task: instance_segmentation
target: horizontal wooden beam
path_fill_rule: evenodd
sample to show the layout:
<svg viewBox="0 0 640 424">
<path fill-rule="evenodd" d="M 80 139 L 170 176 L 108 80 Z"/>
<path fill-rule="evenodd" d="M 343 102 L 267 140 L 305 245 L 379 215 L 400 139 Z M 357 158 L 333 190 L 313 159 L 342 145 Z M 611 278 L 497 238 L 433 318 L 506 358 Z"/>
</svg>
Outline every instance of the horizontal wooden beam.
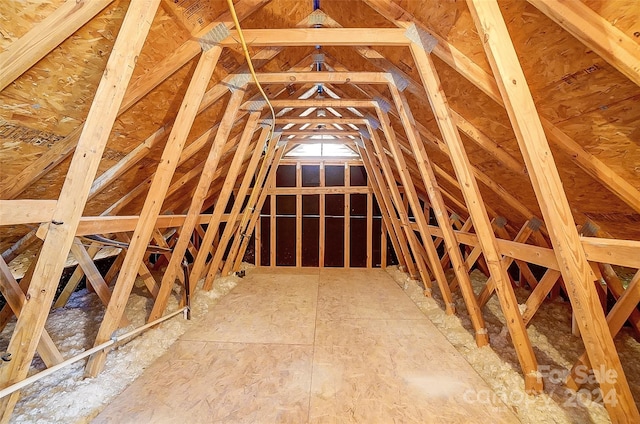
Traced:
<svg viewBox="0 0 640 424">
<path fill-rule="evenodd" d="M 379 104 L 374 100 L 354 99 L 323 99 L 311 98 L 306 100 L 294 99 L 271 100 L 270 102 L 274 108 L 282 109 L 283 108 L 298 108 L 321 107 L 344 108 L 352 107 L 355 108 L 370 108 L 375 107 Z M 250 101 L 242 104 L 242 109 L 252 109 L 258 107 L 262 108 L 267 103 Z"/>
<path fill-rule="evenodd" d="M 283 195 L 308 194 L 361 194 L 372 193 L 372 188 L 364 186 L 360 187 L 341 187 L 279 187 L 268 190 L 268 194 Z"/>
<path fill-rule="evenodd" d="M 21 199 L 19 200 L 0 200 L 0 226 L 48 222 L 52 220 L 53 214 L 58 200 L 30 200 Z"/>
<path fill-rule="evenodd" d="M 640 269 L 640 241 L 611 239 L 582 236 L 581 243 L 589 261 Z M 552 249 L 534 246 L 501 239 L 497 239 L 501 254 L 520 260 L 553 269 L 559 270 L 559 266 Z M 457 237 L 460 243 L 470 246 L 476 246 L 478 242 L 477 234 L 455 231 Z M 442 237 L 442 232 L 440 228 L 435 226 L 430 226 L 431 233 L 438 237 Z M 417 231 L 417 224 L 412 223 L 412 228 Z"/>
<path fill-rule="evenodd" d="M 334 138 L 321 139 L 305 138 L 297 137 L 287 140 L 288 145 L 309 144 L 355 144 L 355 140 L 348 137 L 338 136 L 334 136 Z"/>
<path fill-rule="evenodd" d="M 331 124 L 345 125 L 350 123 L 353 124 L 366 124 L 367 120 L 363 118 L 359 118 L 343 117 L 341 118 L 333 116 L 328 116 L 324 118 L 294 117 L 282 116 L 277 119 L 278 124 L 292 124 L 301 125 L 305 124 L 320 125 L 333 125 Z"/>
<path fill-rule="evenodd" d="M 379 46 L 406 46 L 411 42 L 405 35 L 405 29 L 387 28 L 291 28 L 287 29 L 243 29 L 244 38 L 250 47 L 283 46 L 314 46 L 318 45 L 329 46 L 352 46 L 356 45 Z M 240 38 L 236 30 L 231 30 L 229 36 L 220 43 L 223 47 L 238 47 Z"/>
<path fill-rule="evenodd" d="M 587 259 L 590 261 L 622 266 L 639 269 L 640 267 L 640 241 L 611 239 L 592 237 L 585 237 L 580 237 Z"/>
<path fill-rule="evenodd" d="M 393 81 L 391 74 L 384 72 L 307 72 L 293 72 L 271 73 L 257 73 L 258 81 L 262 84 L 281 84 L 304 83 L 324 83 L 343 84 L 347 83 L 362 84 L 388 84 Z M 236 76 L 248 76 L 248 74 L 233 74 L 232 78 Z M 254 83 L 253 79 L 249 78 L 248 83 Z"/>
<path fill-rule="evenodd" d="M 127 232 L 133 231 L 139 219 L 139 216 L 86 216 L 81 218 L 76 232 L 76 236 L 84 236 L 88 235 Z M 156 223 L 155 228 L 169 228 L 178 227 L 182 225 L 187 215 L 160 215 Z M 211 216 L 210 214 L 201 214 L 198 219 L 198 224 L 207 223 Z M 225 223 L 229 216 L 225 214 L 221 219 Z M 39 230 L 37 235 L 40 239 L 43 233 Z"/>
<path fill-rule="evenodd" d="M 289 158 L 284 158 L 280 161 L 279 165 L 294 165 L 297 163 L 301 163 L 307 165 L 318 165 L 321 163 L 325 165 L 344 165 L 346 164 L 356 166 L 362 166 L 362 161 L 360 158 L 348 157 L 318 157 L 307 156 L 303 157 Z"/>
<path fill-rule="evenodd" d="M 289 129 L 287 130 L 282 130 L 283 135 L 311 136 L 316 135 L 344 136 L 350 135 L 360 137 L 360 133 L 356 131 L 348 130 L 329 129 L 317 130 L 318 129 L 300 130 Z"/>
</svg>

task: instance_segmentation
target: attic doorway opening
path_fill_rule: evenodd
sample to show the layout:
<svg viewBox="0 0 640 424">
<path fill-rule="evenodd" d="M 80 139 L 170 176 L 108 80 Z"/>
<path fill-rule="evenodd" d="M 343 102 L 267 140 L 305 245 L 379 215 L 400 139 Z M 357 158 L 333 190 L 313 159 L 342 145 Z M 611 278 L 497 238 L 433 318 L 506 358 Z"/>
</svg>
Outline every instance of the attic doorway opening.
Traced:
<svg viewBox="0 0 640 424">
<path fill-rule="evenodd" d="M 307 267 L 374 268 L 397 264 L 397 260 L 390 246 L 387 233 L 383 226 L 381 212 L 368 182 L 364 166 L 357 160 L 310 160 L 286 158 L 279 165 L 276 175 L 275 187 L 269 190 L 254 234 L 255 264 L 262 267 Z"/>
</svg>

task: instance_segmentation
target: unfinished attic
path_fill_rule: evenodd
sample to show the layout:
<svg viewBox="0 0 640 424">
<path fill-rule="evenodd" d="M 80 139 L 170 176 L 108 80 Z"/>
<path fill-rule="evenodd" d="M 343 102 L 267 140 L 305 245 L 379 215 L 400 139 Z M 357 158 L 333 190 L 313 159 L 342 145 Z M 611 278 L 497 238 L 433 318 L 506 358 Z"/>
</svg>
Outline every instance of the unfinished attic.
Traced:
<svg viewBox="0 0 640 424">
<path fill-rule="evenodd" d="M 364 422 L 640 423 L 640 2 L 633 0 L 352 0 L 0 0 L 0 330 L 0 422 Z"/>
</svg>

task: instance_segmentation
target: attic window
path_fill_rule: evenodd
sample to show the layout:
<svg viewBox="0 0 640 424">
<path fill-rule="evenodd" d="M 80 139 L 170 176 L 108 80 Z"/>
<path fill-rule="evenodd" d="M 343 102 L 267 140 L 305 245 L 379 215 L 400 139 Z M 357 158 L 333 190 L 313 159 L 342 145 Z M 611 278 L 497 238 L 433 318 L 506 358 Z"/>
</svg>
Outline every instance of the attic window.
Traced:
<svg viewBox="0 0 640 424">
<path fill-rule="evenodd" d="M 287 157 L 358 157 L 357 154 L 346 146 L 341 144 L 321 143 L 315 143 L 311 144 L 302 144 L 296 147 L 286 154 Z"/>
</svg>

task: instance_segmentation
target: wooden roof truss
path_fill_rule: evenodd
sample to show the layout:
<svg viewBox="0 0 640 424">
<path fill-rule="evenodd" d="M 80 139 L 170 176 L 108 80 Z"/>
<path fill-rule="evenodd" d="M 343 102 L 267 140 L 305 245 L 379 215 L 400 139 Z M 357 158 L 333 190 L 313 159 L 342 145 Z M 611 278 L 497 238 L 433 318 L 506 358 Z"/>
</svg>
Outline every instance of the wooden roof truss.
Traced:
<svg viewBox="0 0 640 424">
<path fill-rule="evenodd" d="M 325 53 L 325 72 L 308 72 L 314 61 L 312 53 L 282 72 L 259 72 L 258 81 L 268 87 L 274 108 L 283 111 L 277 119 L 278 132 L 269 140 L 268 114 L 243 65 L 208 87 L 226 49 L 238 46 L 233 32 L 214 46 L 199 42 L 220 23 L 229 21 L 225 13 L 134 80 L 130 78 L 161 0 L 139 0 L 130 5 L 85 122 L 15 176 L 0 183 L 1 225 L 42 224 L 4 252 L 0 265 L 3 295 L 9 303 L 0 313 L 2 328 L 13 314 L 19 317 L 8 349 L 13 359 L 0 368 L 2 387 L 24 379 L 36 351 L 49 367 L 64 361 L 44 327 L 68 252 L 81 264 L 54 306 L 62 306 L 84 273 L 107 309 L 95 342 L 96 346 L 110 339 L 116 329 L 127 322 L 123 312 L 136 278 L 140 275 L 155 303 L 148 321 L 160 318 L 166 311 L 169 296 L 176 281 L 193 293 L 202 277 L 205 291 L 211 288 L 217 272 L 226 275 L 238 269 L 280 162 L 294 145 L 315 141 L 306 136 L 332 134 L 358 152 L 402 268 L 423 283 L 428 296 L 435 281 L 448 314 L 456 313 L 452 296 L 459 291 L 472 322 L 478 347 L 490 343 L 481 309 L 493 294 L 497 294 L 523 373 L 527 391 L 543 391 L 538 363 L 525 328 L 546 297 L 563 290 L 568 296 L 587 351 L 577 363 L 616 371 L 618 379 L 599 381 L 603 393 L 615 392 L 617 403 L 604 403 L 614 423 L 640 420 L 612 339 L 628 319 L 639 332 L 639 272 L 625 291 L 611 264 L 640 269 L 640 241 L 612 239 L 592 221 L 570 209 L 548 142 L 567 152 L 573 162 L 636 212 L 640 212 L 640 191 L 538 113 L 497 2 L 470 0 L 466 1 L 494 76 L 397 4 L 386 0 L 363 1 L 391 22 L 396 28 L 346 28 L 319 10 L 288 29 L 247 29 L 244 36 L 251 41 L 255 65 L 262 69 L 290 46 L 348 46 L 378 72 L 354 70 Z M 174 121 L 170 119 L 100 175 L 96 173 L 115 120 L 195 58 L 197 63 Z M 528 0 L 635 83 L 640 84 L 639 45 L 579 2 Z M 112 0 L 67 2 L 0 54 L 0 63 L 11 63 L 0 75 L 0 89 L 6 87 L 112 2 Z M 524 163 L 450 106 L 432 56 L 436 56 L 507 111 Z M 469 160 L 462 135 L 510 171 L 530 178 L 540 211 L 540 216 Z M 161 146 L 165 148 L 154 172 L 97 216 L 82 216 L 86 204 L 142 163 Z M 92 263 L 102 246 L 84 247 L 80 236 L 111 233 L 128 244 L 104 279 Z M 47 173 L 72 156 L 67 177 L 57 200 L 16 199 Z M 379 45 L 409 48 L 420 82 L 376 49 Z M 522 313 L 507 268 L 515 261 L 532 292 Z M 19 284 L 7 266 L 22 251 L 36 247 L 39 254 Z M 441 135 L 435 134 L 415 117 L 405 92 L 430 106 Z M 163 253 L 167 269 L 159 283 L 149 273 L 149 243 L 172 251 Z M 224 103 L 223 113 L 205 132 L 186 144 L 197 117 Z M 525 224 L 507 222 L 483 197 L 489 191 Z M 480 294 L 475 295 L 468 272 L 476 264 L 490 277 Z M 603 309 L 600 279 L 605 280 L 618 301 L 606 317 Z M 96 376 L 104 366 L 106 349 L 91 355 L 86 374 Z M 237 7 L 242 20 L 268 2 L 242 0 Z M 323 99 L 301 97 L 319 83 L 336 95 Z M 304 116 L 302 112 L 311 107 L 332 108 L 342 116 Z M 18 392 L 2 399 L 3 422 L 9 420 Z M 196 259 L 186 280 L 181 267 L 187 251 Z M 139 215 L 117 215 L 144 196 Z M 534 277 L 528 263 L 548 268 L 541 280 Z M 179 166 L 199 160 L 189 172 L 175 173 Z M 233 192 L 236 199 L 229 215 L 223 212 Z M 451 266 L 456 277 L 448 282 L 444 272 Z M 449 160 L 450 164 L 437 163 L 436 152 Z M 161 233 L 170 227 L 176 230 L 168 239 Z M 445 253 L 441 258 L 436 248 L 444 243 Z M 217 234 L 221 221 L 227 224 L 222 234 Z M 438 225 L 428 224 L 432 212 Z"/>
</svg>

